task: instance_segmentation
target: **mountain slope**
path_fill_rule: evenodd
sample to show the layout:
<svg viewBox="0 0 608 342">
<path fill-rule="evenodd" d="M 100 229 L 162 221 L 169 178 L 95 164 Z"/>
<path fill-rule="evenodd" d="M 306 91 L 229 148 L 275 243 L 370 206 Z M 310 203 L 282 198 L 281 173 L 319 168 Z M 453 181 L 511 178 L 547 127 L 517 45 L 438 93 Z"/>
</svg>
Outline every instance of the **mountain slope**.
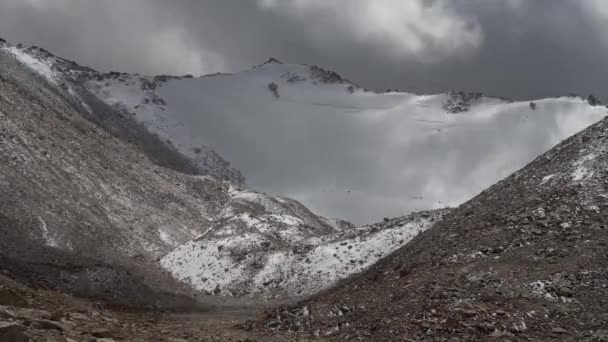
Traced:
<svg viewBox="0 0 608 342">
<path fill-rule="evenodd" d="M 298 332 L 339 340 L 347 337 L 366 340 L 488 340 L 556 340 L 599 341 L 607 339 L 608 316 L 605 309 L 608 302 L 607 279 L 608 209 L 608 120 L 605 119 L 560 144 L 528 165 L 457 208 L 426 232 L 364 273 L 342 282 L 337 288 L 291 308 L 275 310 L 264 324 L 272 330 Z"/>
</svg>

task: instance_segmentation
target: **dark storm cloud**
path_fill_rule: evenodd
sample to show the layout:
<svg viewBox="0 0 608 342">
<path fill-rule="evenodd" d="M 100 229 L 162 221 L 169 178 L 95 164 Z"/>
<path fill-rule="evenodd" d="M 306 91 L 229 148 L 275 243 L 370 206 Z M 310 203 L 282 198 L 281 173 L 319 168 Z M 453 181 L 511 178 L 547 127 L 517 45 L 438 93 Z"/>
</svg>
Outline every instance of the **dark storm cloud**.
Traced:
<svg viewBox="0 0 608 342">
<path fill-rule="evenodd" d="M 165 1 L 156 0 L 104 1 L 59 0 L 55 1 L 29 0 L 2 0 L 0 4 L 0 35 L 12 41 L 45 46 L 62 55 L 104 70 L 114 69 L 148 74 L 171 73 L 204 73 L 241 70 L 273 56 L 295 63 L 316 64 L 334 69 L 363 86 L 376 89 L 395 88 L 423 92 L 436 92 L 451 89 L 479 91 L 506 97 L 530 98 L 570 93 L 595 93 L 603 97 L 608 77 L 602 72 L 608 65 L 604 22 L 608 15 L 604 15 L 601 1 L 593 0 L 574 2 L 565 0 L 511 1 L 491 1 L 473 0 L 447 1 L 285 0 L 260 0 L 256 1 L 222 0 L 197 1 L 191 0 Z"/>
<path fill-rule="evenodd" d="M 525 99 L 573 93 L 607 96 L 608 71 L 608 11 L 603 0 L 495 0 L 410 0 L 178 0 L 174 1 L 154 0 L 0 0 L 0 36 L 12 42 L 43 46 L 59 55 L 99 69 L 148 74 L 199 74 L 246 69 L 272 56 L 293 63 L 315 64 L 334 70 L 364 87 L 377 89 L 396 88 L 408 91 L 434 93 L 452 89 L 484 92 L 493 95 Z M 457 183 L 473 164 L 486 165 L 488 161 L 475 159 L 476 146 L 468 146 L 469 154 L 451 150 L 445 157 L 459 155 L 450 168 L 433 172 L 444 181 L 420 187 L 424 179 L 399 178 L 393 173 L 382 174 L 395 167 L 376 163 L 377 153 L 358 153 L 365 150 L 381 151 L 384 145 L 369 138 L 369 131 L 340 122 L 317 124 L 306 120 L 307 132 L 316 137 L 310 144 L 286 147 L 273 141 L 259 142 L 268 146 L 269 155 L 281 156 L 281 162 L 248 161 L 247 150 L 235 146 L 235 134 L 225 135 L 227 140 L 214 148 L 239 150 L 226 155 L 234 164 L 242 167 L 251 182 L 263 190 L 295 194 L 303 201 L 326 213 L 369 222 L 386 213 L 380 208 L 388 208 L 395 216 L 400 208 L 413 206 L 399 202 L 404 196 L 421 195 L 417 192 L 404 195 L 402 189 L 413 189 L 435 193 L 439 198 L 447 189 L 432 187 L 437 184 L 446 184 L 467 189 L 474 185 Z M 422 147 L 410 146 L 408 157 L 417 159 L 422 166 L 433 169 L 432 151 L 423 151 Z M 295 167 L 298 159 L 317 160 L 326 167 L 316 170 Z M 330 145 L 335 154 L 327 153 L 327 160 L 317 152 Z M 337 189 L 314 187 L 310 184 L 332 184 Z M 368 210 L 362 210 L 361 203 L 376 203 Z M 344 199 L 344 189 L 351 189 L 348 199 Z M 228 127 L 228 123 L 216 122 L 217 127 Z M 346 150 L 344 158 L 331 159 Z M 256 136 L 266 137 L 261 127 Z M 345 136 L 326 140 L 341 132 Z M 496 135 L 485 138 L 500 140 Z M 368 175 L 382 175 L 372 179 Z"/>
</svg>

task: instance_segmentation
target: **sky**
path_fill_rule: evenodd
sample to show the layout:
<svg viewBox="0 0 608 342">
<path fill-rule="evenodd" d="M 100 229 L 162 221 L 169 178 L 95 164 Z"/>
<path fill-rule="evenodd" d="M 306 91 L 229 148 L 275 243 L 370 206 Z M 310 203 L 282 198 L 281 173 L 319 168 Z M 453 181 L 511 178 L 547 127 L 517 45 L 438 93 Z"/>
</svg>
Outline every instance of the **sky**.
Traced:
<svg viewBox="0 0 608 342">
<path fill-rule="evenodd" d="M 0 36 L 10 42 L 41 46 L 58 55 L 101 70 L 146 74 L 204 74 L 245 70 L 274 57 L 285 62 L 317 65 L 333 70 L 362 87 L 381 90 L 389 88 L 421 93 L 435 93 L 451 90 L 475 91 L 491 95 L 525 100 L 569 94 L 592 94 L 608 100 L 608 27 L 608 8 L 603 0 L 372 0 L 72 0 L 0 0 Z M 459 180 L 461 188 L 479 186 L 462 180 L 464 175 L 472 179 L 478 176 L 476 166 L 505 161 L 490 159 L 499 151 L 507 151 L 509 139 L 505 134 L 484 136 L 495 141 L 481 159 L 474 144 L 466 147 L 472 152 L 451 151 L 442 167 L 431 172 L 436 178 L 385 181 L 409 171 L 395 166 L 411 165 L 417 161 L 430 168 L 435 164 L 413 145 L 403 146 L 394 141 L 376 139 L 388 126 L 382 126 L 373 134 L 351 123 L 305 120 L 309 135 L 300 138 L 312 144 L 276 144 L 277 134 L 263 131 L 271 126 L 263 122 L 254 123 L 257 137 L 270 137 L 259 143 L 270 147 L 263 153 L 275 156 L 275 163 L 260 165 L 246 158 L 253 152 L 233 144 L 235 133 L 234 118 L 215 116 L 212 125 L 232 134 L 226 138 L 209 139 L 210 145 L 244 171 L 245 176 L 263 190 L 290 194 L 323 214 L 361 222 L 379 220 L 383 214 L 396 216 L 402 198 L 410 201 L 421 193 L 401 190 L 416 184 L 433 187 L 434 201 L 453 190 L 445 188 Z M 337 185 L 341 190 L 360 188 L 361 196 L 345 201 L 325 192 Z M 319 169 L 311 166 L 322 144 L 333 148 L 326 149 L 328 163 Z M 303 132 L 299 126 L 284 134 L 286 139 Z M 401 155 L 398 163 L 393 163 L 388 152 Z M 548 131 L 542 141 L 553 139 Z M 522 154 L 508 158 L 523 159 Z M 338 180 L 336 175 L 349 175 Z"/>
<path fill-rule="evenodd" d="M 497 96 L 526 99 L 574 93 L 584 94 L 593 93 L 605 99 L 608 74 L 602 72 L 608 65 L 608 8 L 603 0 L 493 0 L 245 0 L 133 0 L 125 1 L 103 0 L 0 0 L 0 36 L 14 43 L 42 46 L 60 55 L 104 71 L 114 70 L 141 74 L 199 74 L 242 70 L 263 62 L 271 56 L 290 63 L 316 64 L 336 71 L 360 85 L 372 89 L 397 88 L 414 92 L 433 93 L 449 90 L 478 91 Z"/>
</svg>

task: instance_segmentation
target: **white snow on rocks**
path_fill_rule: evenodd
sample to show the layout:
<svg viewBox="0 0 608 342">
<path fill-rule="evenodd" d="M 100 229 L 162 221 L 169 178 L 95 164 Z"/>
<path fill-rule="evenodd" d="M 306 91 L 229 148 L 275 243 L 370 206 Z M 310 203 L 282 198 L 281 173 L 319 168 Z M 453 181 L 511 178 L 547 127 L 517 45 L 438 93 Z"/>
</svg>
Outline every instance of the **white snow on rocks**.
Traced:
<svg viewBox="0 0 608 342">
<path fill-rule="evenodd" d="M 593 176 L 593 171 L 589 170 L 586 166 L 589 162 L 593 161 L 596 157 L 596 153 L 590 153 L 579 160 L 575 162 L 574 169 L 572 173 L 572 179 L 577 182 L 582 181 L 592 176 Z"/>
<path fill-rule="evenodd" d="M 383 223 L 320 236 L 296 237 L 284 245 L 259 233 L 246 233 L 229 236 L 195 240 L 178 247 L 161 260 L 161 264 L 177 278 L 186 281 L 198 289 L 209 293 L 240 296 L 245 295 L 261 295 L 266 297 L 283 296 L 297 297 L 310 295 L 333 285 L 339 280 L 366 269 L 378 260 L 406 244 L 419 233 L 425 230 L 442 217 L 448 210 L 414 214 Z M 259 221 L 252 221 L 248 218 L 244 220 L 250 227 L 260 225 Z M 279 241 L 289 240 L 284 237 Z"/>
<path fill-rule="evenodd" d="M 548 182 L 555 177 L 555 174 L 550 174 L 552 175 L 548 175 L 542 178 L 540 185 L 542 185 Z"/>
<path fill-rule="evenodd" d="M 53 64 L 53 60 L 39 58 L 24 51 L 15 46 L 7 46 L 2 48 L 3 50 L 11 54 L 18 60 L 23 64 L 42 76 L 48 81 L 56 86 L 58 84 L 58 80 L 60 76 L 54 71 L 52 69 Z"/>
</svg>

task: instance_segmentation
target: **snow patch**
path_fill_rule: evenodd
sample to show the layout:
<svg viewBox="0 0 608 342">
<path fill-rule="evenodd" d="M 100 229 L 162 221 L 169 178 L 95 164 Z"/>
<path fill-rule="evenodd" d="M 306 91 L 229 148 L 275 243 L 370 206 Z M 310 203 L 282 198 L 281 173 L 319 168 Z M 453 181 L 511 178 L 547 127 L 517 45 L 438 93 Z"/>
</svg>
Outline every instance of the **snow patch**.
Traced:
<svg viewBox="0 0 608 342">
<path fill-rule="evenodd" d="M 596 153 L 590 153 L 574 163 L 574 170 L 572 173 L 572 179 L 575 181 L 582 181 L 589 178 L 593 176 L 594 172 L 587 167 L 587 164 L 592 161 L 596 158 Z"/>
<path fill-rule="evenodd" d="M 46 80 L 55 85 L 57 85 L 59 76 L 52 70 L 52 62 L 48 60 L 43 59 L 39 59 L 27 53 L 22 51 L 18 48 L 14 46 L 9 46 L 1 48 L 14 56 L 17 60 L 28 67 L 32 70 L 45 78 Z"/>
<path fill-rule="evenodd" d="M 543 177 L 540 183 L 540 185 L 542 185 L 546 183 L 552 179 L 557 175 L 553 174 L 550 174 L 552 175 L 548 175 L 544 177 Z"/>
<path fill-rule="evenodd" d="M 38 215 L 38 219 L 41 225 L 42 237 L 45 242 L 47 246 L 56 248 L 59 247 L 59 243 L 58 243 L 57 239 L 54 238 L 49 230 L 45 221 L 39 216 Z"/>
</svg>

